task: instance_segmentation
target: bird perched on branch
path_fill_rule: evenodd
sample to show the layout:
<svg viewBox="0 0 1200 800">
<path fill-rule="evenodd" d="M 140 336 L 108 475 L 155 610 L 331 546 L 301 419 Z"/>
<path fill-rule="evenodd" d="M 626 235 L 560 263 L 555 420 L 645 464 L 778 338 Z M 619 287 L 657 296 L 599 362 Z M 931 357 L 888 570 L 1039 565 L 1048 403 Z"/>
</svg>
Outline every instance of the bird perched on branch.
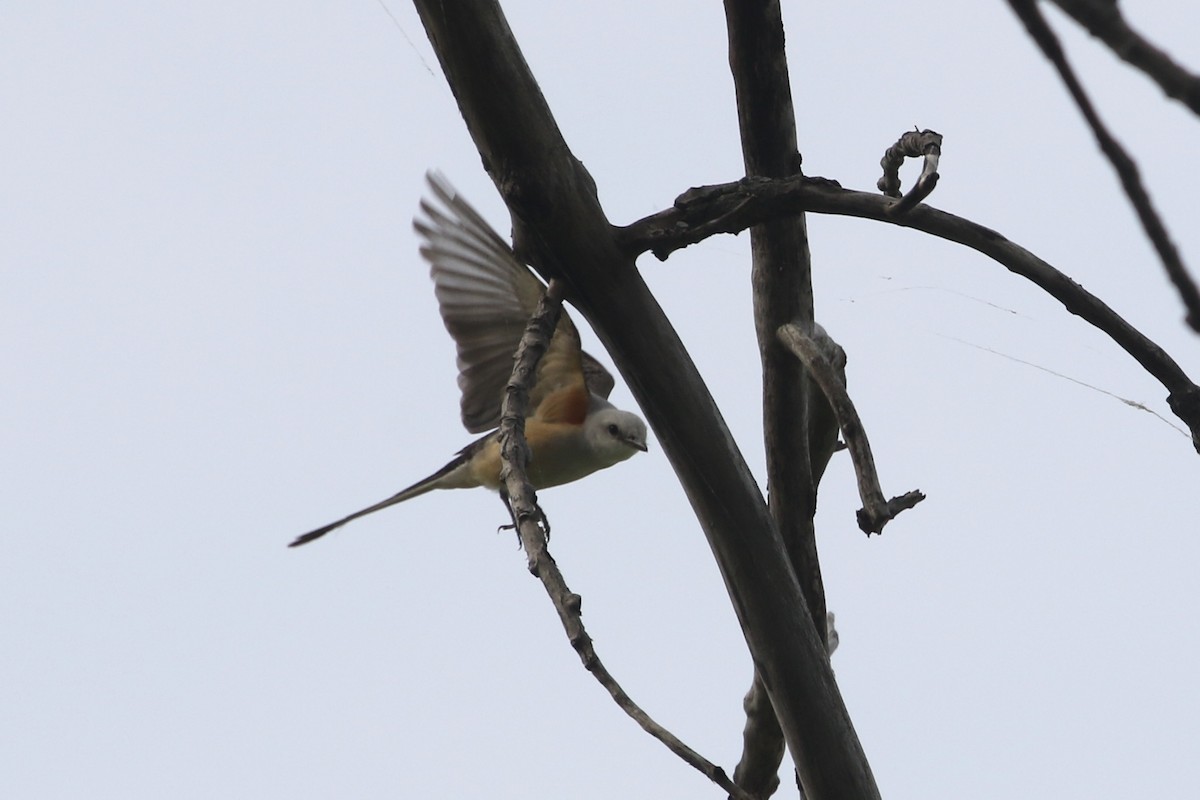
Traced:
<svg viewBox="0 0 1200 800">
<path fill-rule="evenodd" d="M 468 432 L 479 433 L 498 426 L 504 390 L 512 372 L 514 352 L 545 288 L 539 279 L 517 259 L 508 245 L 438 172 L 427 175 L 432 191 L 444 210 L 424 199 L 414 226 L 424 242 L 419 251 L 428 260 L 443 322 L 457 346 L 462 421 Z M 531 451 L 527 477 L 536 489 L 542 489 L 574 481 L 646 451 L 647 425 L 637 415 L 616 408 L 606 400 L 615 383 L 605 368 L 582 350 L 578 332 L 564 310 L 539 367 L 529 395 L 533 413 L 525 421 L 525 437 Z M 493 431 L 463 448 L 455 458 L 436 472 L 380 502 L 298 537 L 289 546 L 303 545 L 355 519 L 437 489 L 485 487 L 499 492 L 501 462 L 498 432 Z"/>
</svg>

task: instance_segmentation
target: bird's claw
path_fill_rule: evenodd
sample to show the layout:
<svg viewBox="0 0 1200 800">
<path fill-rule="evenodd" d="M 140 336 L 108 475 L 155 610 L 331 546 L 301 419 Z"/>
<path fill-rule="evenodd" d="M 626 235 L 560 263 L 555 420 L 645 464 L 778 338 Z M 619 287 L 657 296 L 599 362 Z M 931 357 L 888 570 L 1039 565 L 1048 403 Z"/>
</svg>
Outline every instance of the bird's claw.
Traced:
<svg viewBox="0 0 1200 800">
<path fill-rule="evenodd" d="M 550 538 L 551 528 L 548 518 L 543 510 L 539 506 L 535 506 L 536 510 L 537 523 L 541 528 L 548 544 Z M 518 547 L 522 546 L 521 545 L 520 533 L 518 525 L 514 519 L 514 522 L 498 526 L 497 533 L 502 531 L 511 530 L 516 532 Z"/>
</svg>

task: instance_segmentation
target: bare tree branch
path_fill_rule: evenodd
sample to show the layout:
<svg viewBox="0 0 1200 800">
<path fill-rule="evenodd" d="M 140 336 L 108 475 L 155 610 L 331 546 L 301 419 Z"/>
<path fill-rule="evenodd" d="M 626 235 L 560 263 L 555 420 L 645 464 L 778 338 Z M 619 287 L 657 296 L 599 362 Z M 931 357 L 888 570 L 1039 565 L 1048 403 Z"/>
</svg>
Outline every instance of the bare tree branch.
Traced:
<svg viewBox="0 0 1200 800">
<path fill-rule="evenodd" d="M 1122 15 L 1119 5 L 1113 0 L 1054 0 L 1055 4 L 1108 46 L 1116 55 L 1157 82 L 1166 95 L 1181 102 L 1200 116 L 1200 76 L 1190 72 L 1130 27 Z"/>
<path fill-rule="evenodd" d="M 1035 0 L 1009 0 L 1010 5 L 1026 27 L 1028 32 L 1057 70 L 1065 85 L 1091 129 L 1102 151 L 1112 165 L 1147 235 L 1159 256 L 1186 309 L 1186 322 L 1195 332 L 1200 332 L 1200 290 L 1192 279 L 1141 181 L 1138 166 L 1106 128 L 1068 62 L 1057 38 L 1046 22 Z"/>
<path fill-rule="evenodd" d="M 780 786 L 779 773 L 785 751 L 785 740 L 767 690 L 757 669 L 752 677 L 752 684 L 743 699 L 743 709 L 746 719 L 743 730 L 743 750 L 733 776 L 738 785 L 744 787 L 757 798 L 770 798 Z"/>
<path fill-rule="evenodd" d="M 750 230 L 752 259 L 751 280 L 755 325 L 763 373 L 763 432 L 767 471 L 768 503 L 803 592 L 814 627 L 824 642 L 826 603 L 813 522 L 816 505 L 817 486 L 836 442 L 836 426 L 822 394 L 814 389 L 801 364 L 786 353 L 773 332 L 786 321 L 813 319 L 810 249 L 803 214 L 763 222 Z M 776 0 L 725 0 L 731 74 L 735 88 L 744 164 L 748 176 L 783 177 L 799 174 L 800 160 L 780 5 Z M 734 773 L 737 783 L 765 799 L 777 785 L 784 737 L 767 698 L 751 696 L 770 689 L 756 673 L 746 704 L 743 754 Z"/>
<path fill-rule="evenodd" d="M 537 373 L 537 366 L 548 348 L 561 313 L 561 287 L 552 280 L 530 320 L 516 350 L 512 375 L 506 385 L 499 428 L 501 467 L 502 497 L 508 505 L 519 537 L 527 555 L 529 570 L 536 575 L 540 574 L 537 556 L 545 553 L 545 542 L 549 532 L 549 525 L 545 515 L 538 505 L 534 489 L 528 480 L 527 471 L 530 452 L 524 433 L 525 421 L 529 414 L 529 391 Z M 561 599 L 546 584 L 557 609 Z"/>
<path fill-rule="evenodd" d="M 435 0 L 414 0 L 418 11 L 486 168 L 512 211 L 518 251 L 545 276 L 562 280 L 567 298 L 589 320 L 644 412 L 686 492 L 714 554 L 755 663 L 768 687 L 789 748 L 812 783 L 805 783 L 813 800 L 877 797 L 873 784 L 864 790 L 862 776 L 871 774 L 866 761 L 777 529 L 747 465 L 684 346 L 636 270 L 633 256 L 617 248 L 616 233 L 599 206 L 593 181 L 566 144 L 495 0 L 461 0 L 452 6 Z"/>
<path fill-rule="evenodd" d="M 925 498 L 921 492 L 913 491 L 889 500 L 884 499 L 870 445 L 860 418 L 846 390 L 844 374 L 827 354 L 841 350 L 818 326 L 813 326 L 812 336 L 805 332 L 799 324 L 786 324 L 778 330 L 779 339 L 801 360 L 824 392 L 836 414 L 845 441 L 851 454 L 863 507 L 858 513 L 859 526 L 866 534 L 881 533 L 884 525 L 902 511 L 912 507 Z M 844 365 L 844 352 L 840 358 Z"/>
<path fill-rule="evenodd" d="M 705 236 L 718 232 L 736 233 L 764 219 L 803 211 L 860 217 L 911 228 L 970 247 L 1000 263 L 1010 271 L 1032 282 L 1063 304 L 1066 309 L 1105 333 L 1169 391 L 1168 402 L 1173 412 L 1188 426 L 1195 447 L 1200 453 L 1200 389 L 1165 351 L 1113 311 L 1109 306 L 1053 266 L 989 228 L 923 204 L 903 216 L 894 217 L 887 212 L 893 201 L 882 196 L 843 189 L 834 181 L 800 176 L 786 179 L 745 179 L 732 183 L 692 189 L 677 198 L 675 206 L 619 229 L 618 244 L 627 253 L 652 251 L 662 260 L 672 252 L 701 240 L 693 234 L 702 230 Z"/>
<path fill-rule="evenodd" d="M 546 536 L 539 525 L 544 519 L 526 472 L 529 450 L 524 437 L 524 421 L 529 411 L 529 390 L 537 371 L 538 363 L 548 347 L 561 312 L 561 283 L 552 280 L 528 325 L 516 352 L 513 373 L 506 387 L 500 427 L 502 469 L 501 476 L 530 572 L 540 579 L 558 614 L 569 640 L 585 667 L 609 693 L 620 708 L 653 737 L 738 800 L 756 800 L 753 796 L 736 786 L 723 769 L 708 761 L 655 721 L 632 700 L 601 662 L 581 619 L 581 597 L 571 591 L 547 548 Z"/>
<path fill-rule="evenodd" d="M 743 709 L 746 715 L 746 721 L 743 733 L 743 753 L 735 775 L 735 782 L 752 792 L 759 798 L 766 798 L 774 794 L 780 784 L 779 771 L 784 751 L 784 740 L 767 691 L 756 671 L 750 690 L 744 696 Z M 831 610 L 826 616 L 824 627 L 828 653 L 831 657 L 839 645 L 839 636 L 835 623 L 835 615 Z M 747 777 L 748 781 L 744 783 L 739 773 Z"/>
</svg>

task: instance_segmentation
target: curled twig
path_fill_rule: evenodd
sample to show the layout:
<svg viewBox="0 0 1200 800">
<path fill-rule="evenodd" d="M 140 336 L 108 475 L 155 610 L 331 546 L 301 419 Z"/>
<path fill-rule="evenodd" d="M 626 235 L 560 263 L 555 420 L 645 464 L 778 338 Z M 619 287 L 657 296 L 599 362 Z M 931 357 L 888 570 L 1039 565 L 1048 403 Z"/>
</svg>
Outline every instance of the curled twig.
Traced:
<svg viewBox="0 0 1200 800">
<path fill-rule="evenodd" d="M 853 461 L 863 508 L 857 512 L 859 526 L 866 534 L 880 533 L 885 525 L 902 511 L 913 507 L 926 497 L 919 491 L 913 491 L 889 500 L 884 499 L 870 446 L 860 419 L 845 387 L 844 373 L 840 375 L 834 359 L 844 357 L 839 347 L 817 325 L 809 335 L 794 323 L 779 327 L 777 334 L 784 345 L 800 359 L 826 396 L 836 416 Z"/>
<path fill-rule="evenodd" d="M 524 438 L 524 420 L 528 412 L 530 385 L 535 377 L 538 363 L 548 346 L 561 312 L 562 288 L 558 281 L 552 280 L 528 325 L 516 353 L 513 373 L 506 387 L 500 427 L 503 486 L 531 574 L 539 578 L 553 603 L 570 642 L 586 668 L 609 693 L 620 708 L 647 732 L 737 800 L 755 800 L 752 796 L 735 785 L 722 768 L 708 761 L 656 722 L 634 702 L 602 664 L 581 620 L 581 597 L 570 591 L 561 572 L 547 549 L 545 519 L 526 474 L 529 451 Z"/>
<path fill-rule="evenodd" d="M 880 162 L 884 173 L 877 183 L 877 188 L 889 197 L 899 198 L 898 202 L 889 207 L 888 213 L 893 216 L 902 215 L 926 198 L 935 188 L 939 178 L 938 169 L 943 135 L 929 129 L 906 132 L 893 145 L 888 148 Z M 906 158 L 923 157 L 923 170 L 914 186 L 907 194 L 901 196 L 899 170 Z"/>
</svg>

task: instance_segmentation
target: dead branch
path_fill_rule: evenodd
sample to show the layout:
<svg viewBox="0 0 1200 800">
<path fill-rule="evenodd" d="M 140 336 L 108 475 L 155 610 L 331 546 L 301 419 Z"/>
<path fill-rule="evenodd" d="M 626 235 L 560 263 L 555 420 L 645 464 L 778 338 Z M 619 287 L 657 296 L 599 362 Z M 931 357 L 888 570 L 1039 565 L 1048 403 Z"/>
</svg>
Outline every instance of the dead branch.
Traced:
<svg viewBox="0 0 1200 800">
<path fill-rule="evenodd" d="M 768 798 L 776 791 L 780 783 L 779 770 L 784 750 L 784 740 L 768 694 L 760 676 L 756 671 L 752 680 L 752 685 L 743 699 L 743 708 L 746 718 L 743 733 L 743 752 L 735 776 L 735 782 L 759 798 Z M 827 643 L 827 652 L 831 657 L 839 645 L 839 636 L 835 622 L 835 614 L 831 611 L 826 614 L 824 626 L 824 638 Z"/>
<path fill-rule="evenodd" d="M 818 326 L 813 326 L 811 336 L 795 324 L 787 324 L 778 329 L 779 338 L 804 364 L 825 394 L 836 415 L 853 462 L 863 508 L 858 511 L 859 526 L 868 536 L 872 533 L 880 533 L 887 523 L 902 511 L 913 507 L 926 497 L 919 491 L 913 491 L 889 500 L 884 499 L 870 445 L 860 418 L 846 390 L 844 373 L 839 372 L 828 353 L 841 350 Z"/>
<path fill-rule="evenodd" d="M 524 435 L 525 420 L 529 415 L 529 392 L 537 373 L 537 366 L 548 348 L 561 313 L 561 288 L 552 280 L 529 322 L 516 350 L 512 375 L 506 385 L 499 428 L 502 495 L 509 506 L 513 521 L 527 556 L 529 569 L 535 575 L 541 575 L 539 556 L 548 556 L 545 546 L 549 531 L 547 519 L 537 502 L 535 490 L 526 477 L 530 451 Z M 557 609 L 562 598 L 550 592 Z"/>
<path fill-rule="evenodd" d="M 1054 0 L 1055 4 L 1096 37 L 1102 41 L 1119 57 L 1157 82 L 1166 95 L 1182 103 L 1200 116 L 1200 76 L 1190 72 L 1130 27 L 1122 15 L 1120 5 L 1112 0 Z"/>
<path fill-rule="evenodd" d="M 581 597 L 570 591 L 560 570 L 548 551 L 546 536 L 541 525 L 546 518 L 537 505 L 534 490 L 525 473 L 530 451 L 524 437 L 524 420 L 528 413 L 530 386 L 537 372 L 538 363 L 548 347 L 561 312 L 562 285 L 552 279 L 516 350 L 513 373 L 506 387 L 500 427 L 502 469 L 501 477 L 530 572 L 540 579 L 558 614 L 569 640 L 585 667 L 609 693 L 620 708 L 653 737 L 738 800 L 756 800 L 753 796 L 735 786 L 723 769 L 708 761 L 655 721 L 632 700 L 601 662 L 581 620 Z"/>
<path fill-rule="evenodd" d="M 743 709 L 745 716 L 742 753 L 734 773 L 735 780 L 739 786 L 744 786 L 757 798 L 770 798 L 780 786 L 779 773 L 785 751 L 784 737 L 766 688 L 756 670 L 750 687 L 743 699 Z"/>
<path fill-rule="evenodd" d="M 769 220 L 751 229 L 751 284 L 755 327 L 762 367 L 763 437 L 767 469 L 768 505 L 801 588 L 814 629 L 824 642 L 826 603 L 813 522 L 816 505 L 817 486 L 832 453 L 837 429 L 830 410 L 802 367 L 779 343 L 774 332 L 785 321 L 813 319 L 810 248 L 804 215 Z M 747 176 L 784 177 L 800 174 L 796 118 L 790 84 L 781 7 L 775 0 L 725 0 L 730 69 L 735 89 L 742 154 Z M 762 690 L 758 703 L 747 703 L 742 755 L 734 773 L 737 783 L 765 799 L 778 784 L 778 774 L 784 748 L 784 736 L 760 676 L 756 675 L 751 691 Z M 861 776 L 856 795 L 878 794 L 868 773 Z M 803 782 L 812 784 L 813 778 L 804 775 L 806 758 L 797 757 Z"/>
<path fill-rule="evenodd" d="M 843 189 L 834 181 L 799 176 L 785 179 L 744 179 L 737 182 L 691 189 L 676 200 L 675 206 L 618 230 L 618 243 L 626 253 L 653 252 L 660 258 L 700 240 L 693 235 L 701 227 L 710 235 L 708 223 L 721 218 L 721 232 L 736 233 L 764 219 L 803 211 L 860 217 L 918 230 L 974 249 L 1030 281 L 1063 304 L 1066 309 L 1106 334 L 1169 391 L 1167 400 L 1173 412 L 1188 426 L 1195 447 L 1200 453 L 1200 389 L 1163 349 L 1123 319 L 1109 306 L 1053 266 L 989 228 L 923 204 L 897 218 L 887 213 L 892 200 L 873 194 Z"/>
<path fill-rule="evenodd" d="M 1009 4 L 1024 24 L 1031 37 L 1054 66 L 1093 133 L 1101 150 L 1112 165 L 1148 237 L 1159 256 L 1186 309 L 1186 322 L 1195 332 L 1200 332 L 1200 290 L 1190 275 L 1142 183 L 1138 166 L 1111 134 L 1100 118 L 1066 58 L 1058 39 L 1048 25 L 1035 0 L 1009 0 Z"/>
</svg>

